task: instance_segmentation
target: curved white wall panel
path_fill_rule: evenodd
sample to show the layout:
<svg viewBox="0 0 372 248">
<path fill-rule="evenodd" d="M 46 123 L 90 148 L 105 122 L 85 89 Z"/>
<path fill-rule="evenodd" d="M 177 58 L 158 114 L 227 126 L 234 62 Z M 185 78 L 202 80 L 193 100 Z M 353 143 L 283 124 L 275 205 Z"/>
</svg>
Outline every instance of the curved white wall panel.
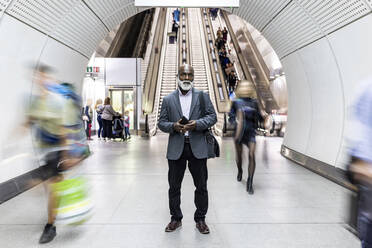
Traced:
<svg viewBox="0 0 372 248">
<path fill-rule="evenodd" d="M 306 155 L 329 164 L 334 165 L 339 151 L 339 144 L 341 143 L 342 137 L 344 118 L 344 108 L 343 85 L 340 79 L 339 71 L 332 52 L 326 39 L 324 38 L 302 49 L 298 52 L 301 56 L 303 65 L 306 71 L 307 78 L 310 85 L 309 93 L 311 94 L 312 103 L 311 122 L 309 123 L 311 127 L 308 142 L 308 146 L 306 150 Z M 307 113 L 303 113 L 296 118 L 300 118 Z"/>
<path fill-rule="evenodd" d="M 28 26 L 8 15 L 4 15 L 0 24 L 0 47 L 2 48 L 0 54 L 0 73 L 3 84 L 3 89 L 0 93 L 0 106 L 8 106 L 2 110 L 5 117 L 6 115 L 6 121 L 2 122 L 0 130 L 0 183 L 15 177 L 33 169 L 37 168 L 38 164 L 35 159 L 35 155 L 32 145 L 32 140 L 29 132 L 22 127 L 23 126 L 26 108 L 30 100 L 32 86 L 33 72 L 33 67 L 39 62 L 45 63 L 56 68 L 57 70 L 54 76 L 58 79 L 73 82 L 80 88 L 81 80 L 84 75 L 84 69 L 88 61 L 85 57 L 62 44 L 48 37 L 44 34 Z"/>
<path fill-rule="evenodd" d="M 288 147 L 301 153 L 305 154 L 307 148 L 311 125 L 312 115 L 312 104 L 310 83 L 306 74 L 306 68 L 304 68 L 301 58 L 297 53 L 294 53 L 282 60 L 283 67 L 286 74 L 288 94 L 288 118 L 286 130 L 290 130 L 285 133 L 285 137 L 284 144 Z"/>
<path fill-rule="evenodd" d="M 343 80 L 345 100 L 345 110 L 346 114 L 345 123 L 345 132 L 344 137 L 350 137 L 353 132 L 350 120 L 351 105 L 354 100 L 355 94 L 359 89 L 358 85 L 368 78 L 372 78 L 372 51 L 371 47 L 372 41 L 372 31 L 371 27 L 372 19 L 372 15 L 370 15 L 330 35 L 328 39 L 334 51 Z M 338 157 L 336 165 L 339 167 L 344 167 L 347 159 L 344 155 L 347 150 L 347 144 L 345 139 L 341 145 L 342 151 Z"/>
</svg>

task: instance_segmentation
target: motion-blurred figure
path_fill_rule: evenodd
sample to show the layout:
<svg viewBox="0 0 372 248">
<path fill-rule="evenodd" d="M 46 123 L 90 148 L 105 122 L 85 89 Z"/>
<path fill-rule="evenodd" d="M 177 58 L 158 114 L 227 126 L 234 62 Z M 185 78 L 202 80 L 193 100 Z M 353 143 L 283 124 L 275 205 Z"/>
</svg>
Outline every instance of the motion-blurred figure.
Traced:
<svg viewBox="0 0 372 248">
<path fill-rule="evenodd" d="M 352 161 L 349 167 L 351 174 L 352 180 L 359 190 L 358 205 L 358 216 L 357 225 L 359 234 L 362 244 L 362 248 L 372 248 L 372 80 L 367 86 L 356 102 L 354 112 L 354 120 L 357 125 L 355 128 L 357 133 L 353 143 L 351 151 Z"/>
<path fill-rule="evenodd" d="M 49 66 L 43 65 L 39 65 L 34 72 L 34 82 L 38 92 L 33 97 L 28 113 L 28 124 L 36 130 L 36 139 L 39 153 L 45 162 L 46 174 L 44 179 L 49 179 L 45 182 L 48 195 L 48 220 L 46 225 L 40 238 L 39 243 L 47 243 L 53 240 L 56 235 L 56 230 L 55 223 L 58 205 L 57 195 L 53 189 L 53 184 L 57 183 L 63 180 L 61 172 L 77 164 L 83 159 L 89 155 L 89 151 L 86 146 L 78 144 L 86 141 L 81 118 L 81 110 L 80 98 L 72 92 L 69 84 L 58 84 L 50 75 L 52 70 Z"/>
<path fill-rule="evenodd" d="M 242 165 L 242 158 L 243 144 L 247 146 L 249 150 L 248 178 L 246 188 L 249 194 L 254 194 L 253 185 L 253 180 L 256 164 L 255 160 L 256 138 L 256 130 L 258 127 L 258 122 L 263 121 L 266 116 L 264 112 L 260 111 L 256 98 L 256 95 L 252 83 L 246 80 L 242 80 L 239 84 L 235 92 L 237 98 L 233 101 L 228 120 L 236 126 L 235 140 L 236 156 L 236 162 L 238 170 L 237 181 L 241 181 L 243 172 Z"/>
</svg>

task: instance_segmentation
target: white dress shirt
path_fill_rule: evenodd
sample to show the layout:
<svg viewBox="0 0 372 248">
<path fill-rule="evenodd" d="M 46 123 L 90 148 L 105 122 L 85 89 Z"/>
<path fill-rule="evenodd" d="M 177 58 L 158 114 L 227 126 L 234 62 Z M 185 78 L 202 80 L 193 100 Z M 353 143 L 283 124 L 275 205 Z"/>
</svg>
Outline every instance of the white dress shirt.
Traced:
<svg viewBox="0 0 372 248">
<path fill-rule="evenodd" d="M 192 99 L 192 89 L 189 90 L 186 95 L 183 95 L 181 91 L 178 88 L 179 93 L 179 97 L 182 110 L 183 115 L 187 118 L 189 119 L 190 114 L 190 110 Z M 185 134 L 185 136 L 188 136 L 189 134 L 188 130 Z"/>
</svg>

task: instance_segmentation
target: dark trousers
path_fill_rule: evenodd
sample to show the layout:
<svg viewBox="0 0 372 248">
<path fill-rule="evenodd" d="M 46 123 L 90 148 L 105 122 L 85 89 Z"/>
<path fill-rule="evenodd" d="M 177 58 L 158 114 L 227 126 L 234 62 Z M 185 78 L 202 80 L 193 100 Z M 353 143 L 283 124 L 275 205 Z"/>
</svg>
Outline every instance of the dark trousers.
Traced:
<svg viewBox="0 0 372 248">
<path fill-rule="evenodd" d="M 112 122 L 113 121 L 109 120 L 102 119 L 103 123 L 103 132 L 102 137 L 105 138 L 112 138 Z"/>
<path fill-rule="evenodd" d="M 172 220 L 181 220 L 183 216 L 180 206 L 181 200 L 181 186 L 184 175 L 186 168 L 186 164 L 188 161 L 188 166 L 194 182 L 196 189 L 194 195 L 194 201 L 196 208 L 194 216 L 194 221 L 204 220 L 208 209 L 208 200 L 207 181 L 208 177 L 207 164 L 207 159 L 199 159 L 195 158 L 193 154 L 189 143 L 185 143 L 183 153 L 180 159 L 176 160 L 168 160 L 169 169 L 168 174 L 169 189 L 168 193 L 169 197 L 169 204 L 170 212 Z"/>
<path fill-rule="evenodd" d="M 99 125 L 98 132 L 98 138 L 100 138 L 101 136 L 102 133 L 102 138 L 103 136 L 104 138 L 103 129 L 103 121 L 100 116 L 99 118 L 98 116 L 97 121 Z"/>
</svg>

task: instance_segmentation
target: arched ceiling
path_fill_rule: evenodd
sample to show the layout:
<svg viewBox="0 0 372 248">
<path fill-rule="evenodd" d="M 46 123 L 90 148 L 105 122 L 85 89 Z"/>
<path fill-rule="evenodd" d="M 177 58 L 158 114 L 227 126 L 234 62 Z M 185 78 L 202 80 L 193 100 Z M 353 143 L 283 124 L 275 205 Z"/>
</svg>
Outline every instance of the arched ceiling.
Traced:
<svg viewBox="0 0 372 248">
<path fill-rule="evenodd" d="M 225 9 L 243 18 L 257 28 L 268 40 L 281 58 L 303 47 L 372 12 L 372 0 L 240 0 L 240 8 L 234 9 Z M 77 51 L 89 58 L 106 33 L 125 20 L 146 9 L 134 7 L 134 0 L 22 0 L 0 0 L 0 19 L 4 12 L 42 32 Z"/>
</svg>

